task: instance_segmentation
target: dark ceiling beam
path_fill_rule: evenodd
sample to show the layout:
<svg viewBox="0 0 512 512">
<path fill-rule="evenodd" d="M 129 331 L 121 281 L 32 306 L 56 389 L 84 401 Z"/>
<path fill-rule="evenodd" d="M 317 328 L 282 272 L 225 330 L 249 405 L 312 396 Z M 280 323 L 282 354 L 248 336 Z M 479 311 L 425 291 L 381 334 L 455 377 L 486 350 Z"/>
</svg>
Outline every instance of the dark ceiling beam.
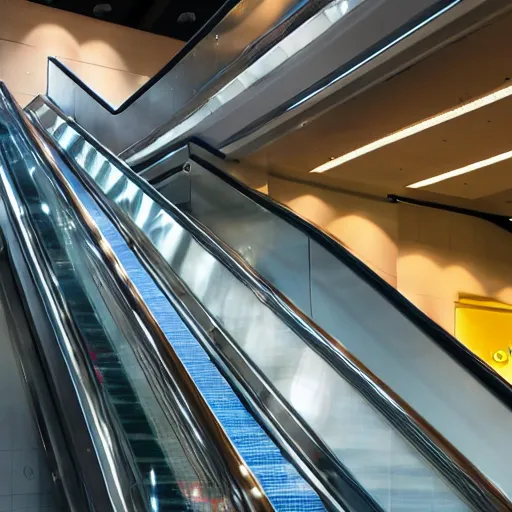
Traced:
<svg viewBox="0 0 512 512">
<path fill-rule="evenodd" d="M 151 5 L 141 19 L 137 27 L 142 30 L 150 31 L 154 26 L 157 20 L 162 17 L 170 3 L 170 0 L 153 0 Z"/>
</svg>

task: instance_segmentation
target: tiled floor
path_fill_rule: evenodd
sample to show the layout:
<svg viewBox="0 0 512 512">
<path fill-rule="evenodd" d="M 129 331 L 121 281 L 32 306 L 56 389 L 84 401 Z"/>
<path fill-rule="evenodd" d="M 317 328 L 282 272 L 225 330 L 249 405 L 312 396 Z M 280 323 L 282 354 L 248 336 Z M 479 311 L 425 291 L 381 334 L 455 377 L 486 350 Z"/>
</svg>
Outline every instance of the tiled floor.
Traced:
<svg viewBox="0 0 512 512">
<path fill-rule="evenodd" d="M 46 464 L 46 459 L 33 417 L 30 410 L 26 391 L 23 385 L 21 373 L 8 334 L 8 330 L 2 304 L 0 302 L 0 512 L 62 512 L 55 502 L 50 472 Z"/>
</svg>

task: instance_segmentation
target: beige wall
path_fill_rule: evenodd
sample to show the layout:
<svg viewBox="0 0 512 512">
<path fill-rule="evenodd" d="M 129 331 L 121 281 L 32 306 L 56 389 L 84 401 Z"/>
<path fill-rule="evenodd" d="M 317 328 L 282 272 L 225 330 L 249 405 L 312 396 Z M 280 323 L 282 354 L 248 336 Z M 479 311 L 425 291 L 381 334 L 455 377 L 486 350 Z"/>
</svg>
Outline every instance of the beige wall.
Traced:
<svg viewBox="0 0 512 512">
<path fill-rule="evenodd" d="M 396 206 L 399 231 L 398 243 L 399 251 L 397 265 L 398 289 L 420 308 L 450 332 L 454 332 L 455 312 L 454 305 L 460 293 L 482 296 L 512 304 L 512 235 L 488 222 L 471 217 L 436 210 L 403 205 Z"/>
<path fill-rule="evenodd" d="M 5 82 L 22 105 L 46 90 L 46 61 L 48 56 L 58 57 L 83 80 L 102 96 L 114 105 L 120 104 L 163 66 L 183 45 L 180 41 L 116 25 L 21 0 L 0 0 L 0 80 Z"/>
<path fill-rule="evenodd" d="M 396 264 L 398 255 L 397 240 L 398 233 L 395 209 L 384 201 L 372 200 L 356 196 L 344 194 L 269 176 L 269 195 L 286 205 L 331 234 L 353 253 L 393 286 L 397 285 L 397 273 Z"/>
<path fill-rule="evenodd" d="M 269 176 L 268 181 L 268 192 L 270 196 L 283 203 L 332 234 L 350 250 L 449 332 L 454 334 L 455 303 L 461 293 L 488 297 L 512 304 L 512 235 L 490 223 L 474 218 L 436 210 L 405 205 L 394 205 L 380 200 L 340 193 Z"/>
</svg>

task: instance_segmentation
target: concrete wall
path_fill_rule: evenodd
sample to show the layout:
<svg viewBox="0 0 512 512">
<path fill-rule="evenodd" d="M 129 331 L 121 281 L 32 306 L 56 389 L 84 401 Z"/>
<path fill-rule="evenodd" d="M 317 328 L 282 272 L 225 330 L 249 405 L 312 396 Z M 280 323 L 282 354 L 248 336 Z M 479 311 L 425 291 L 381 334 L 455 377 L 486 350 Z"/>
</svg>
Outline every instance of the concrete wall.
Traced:
<svg viewBox="0 0 512 512">
<path fill-rule="evenodd" d="M 162 67 L 184 45 L 180 41 L 128 28 L 21 0 L 0 0 L 0 79 L 6 83 L 20 103 L 24 105 L 37 95 L 46 92 L 46 61 L 48 56 L 58 57 L 83 80 L 113 105 L 119 105 Z"/>
<path fill-rule="evenodd" d="M 455 333 L 455 304 L 461 294 L 472 294 L 512 303 L 512 235 L 490 223 L 474 218 L 436 210 L 405 205 L 395 205 L 375 199 L 327 190 L 314 186 L 300 184 L 269 176 L 268 181 L 268 192 L 270 196 L 285 204 L 338 239 L 351 251 L 450 333 Z"/>
</svg>

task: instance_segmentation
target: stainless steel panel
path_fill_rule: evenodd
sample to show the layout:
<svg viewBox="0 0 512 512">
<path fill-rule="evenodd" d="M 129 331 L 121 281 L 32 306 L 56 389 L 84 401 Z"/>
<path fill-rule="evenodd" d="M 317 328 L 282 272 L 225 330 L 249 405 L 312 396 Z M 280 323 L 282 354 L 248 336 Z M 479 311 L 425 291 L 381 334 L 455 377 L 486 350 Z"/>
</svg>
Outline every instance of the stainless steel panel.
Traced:
<svg viewBox="0 0 512 512">
<path fill-rule="evenodd" d="M 58 105 L 62 104 L 66 113 L 74 118 L 92 134 L 113 151 L 120 152 L 143 137 L 186 107 L 190 113 L 208 98 L 203 95 L 197 98 L 197 93 L 212 85 L 216 91 L 222 86 L 216 78 L 238 59 L 243 57 L 249 48 L 257 39 L 286 21 L 288 12 L 301 0 L 244 0 L 231 10 L 207 36 L 184 58 L 124 112 L 113 115 L 101 106 L 72 80 L 60 71 L 49 61 L 49 69 L 48 96 Z M 193 97 L 195 101 L 194 106 L 188 103 Z M 52 80 L 55 75 L 59 80 Z"/>
<path fill-rule="evenodd" d="M 334 336 L 392 389 L 417 410 L 427 421 L 509 495 L 512 495 L 512 469 L 503 455 L 503 441 L 512 427 L 512 415 L 509 409 L 484 387 L 464 368 L 459 365 L 380 295 L 322 247 L 311 240 L 311 289 L 314 320 Z"/>
<path fill-rule="evenodd" d="M 75 95 L 76 93 L 75 86 L 70 84 L 69 78 L 62 70 L 48 62 L 47 92 L 59 100 L 59 105 L 61 105 L 62 111 L 68 116 L 74 118 L 75 116 Z"/>
<path fill-rule="evenodd" d="M 311 315 L 311 307 L 309 289 L 309 277 L 308 237 L 297 230 L 291 230 L 286 222 L 251 201 L 231 187 L 227 187 L 222 181 L 192 161 L 190 174 L 191 182 L 191 199 L 190 210 L 191 214 L 240 254 L 258 273 L 271 282 L 307 314 Z M 162 189 L 163 196 L 169 197 Z"/>
<path fill-rule="evenodd" d="M 320 326 L 336 338 L 365 365 L 416 410 L 472 461 L 501 486 L 505 486 L 510 474 L 503 457 L 498 463 L 501 440 L 512 423 L 510 411 L 475 379 L 374 290 L 317 243 L 308 239 L 304 234 L 227 185 L 213 174 L 193 163 L 192 168 L 192 199 L 190 213 L 208 227 L 235 250 L 253 267 L 296 304 Z M 487 436 L 484 447 L 476 441 L 485 434 L 490 417 L 500 418 L 498 425 L 492 425 L 493 435 Z M 271 230 L 264 230 L 263 243 L 259 244 L 260 224 Z M 298 249 L 293 240 L 301 240 L 308 253 Z M 257 249 L 255 256 L 247 248 L 253 246 L 255 240 Z M 317 399 L 323 393 L 313 394 L 313 402 Z M 470 400 L 461 399 L 470 395 Z"/>
<path fill-rule="evenodd" d="M 482 4 L 486 0 L 454 0 L 450 3 L 433 0 L 381 0 L 369 2 L 364 0 L 303 2 L 299 0 L 244 0 L 231 10 L 223 20 L 187 55 L 131 104 L 112 112 L 99 105 L 92 96 L 50 62 L 48 96 L 69 115 L 107 147 L 134 165 L 190 136 L 197 136 L 230 154 L 242 154 L 258 143 L 250 133 L 260 128 L 265 132 L 273 118 L 279 118 L 278 124 L 286 121 L 277 110 L 290 100 L 307 91 L 308 105 L 348 84 L 355 75 L 385 61 L 450 22 Z M 305 41 L 312 35 L 319 36 L 296 54 L 290 51 L 291 58 L 279 43 L 295 26 L 299 19 L 302 23 L 300 39 Z M 417 27 L 420 31 L 402 41 L 402 35 L 409 35 L 408 22 L 430 9 L 443 14 L 445 7 L 454 9 L 424 27 L 421 23 Z M 343 4 L 348 9 L 343 16 L 331 24 L 308 24 L 323 7 L 340 8 Z M 256 62 L 261 67 L 271 70 L 263 78 L 244 85 L 243 71 Z M 329 84 L 318 85 L 312 97 L 308 88 L 335 72 L 340 73 Z M 396 36 L 395 31 L 405 26 L 395 48 L 389 48 L 389 37 Z M 224 91 L 223 98 L 215 95 L 228 84 L 239 93 L 234 97 Z M 367 58 L 365 51 L 380 45 L 372 59 Z M 286 105 L 286 120 L 296 113 L 294 107 Z M 344 66 L 354 63 L 354 68 L 345 72 Z M 244 129 L 251 126 L 249 135 Z"/>
<path fill-rule="evenodd" d="M 485 473 L 504 486 L 507 476 L 496 480 L 504 470 L 504 460 L 492 471 L 493 462 L 499 455 L 500 439 L 512 424 L 510 412 L 471 376 L 414 326 L 397 310 L 323 248 L 283 220 L 262 208 L 208 171 L 192 163 L 192 197 L 190 213 L 239 253 L 248 263 L 288 297 L 320 326 L 344 344 L 346 348 L 407 402 L 479 467 L 486 467 Z M 317 432 L 322 430 L 315 421 L 323 422 L 322 414 L 332 414 L 335 403 L 326 406 L 320 397 L 345 396 L 343 389 L 336 389 L 334 376 L 315 377 L 311 371 L 312 385 L 297 393 L 305 402 L 303 406 L 292 402 L 299 412 L 309 411 L 313 416 L 318 409 L 318 418 L 306 416 Z M 340 422 L 335 420 L 333 437 L 328 443 L 340 455 L 354 443 L 359 432 L 363 437 L 365 430 L 354 425 L 354 432 L 340 437 L 336 430 Z M 484 449 L 478 448 L 475 442 L 486 430 L 490 414 L 499 416 L 505 423 L 498 427 Z M 341 409 L 337 414 L 346 421 L 349 415 L 343 408 L 351 402 L 343 398 L 336 403 Z M 461 393 L 469 391 L 470 386 L 472 401 L 460 400 Z M 336 448 L 336 438 L 342 442 L 348 438 L 354 441 Z M 307 368 L 314 368 L 315 362 L 306 358 L 303 365 Z M 373 425 L 374 438 L 379 438 L 379 423 Z M 388 446 L 391 441 L 386 430 L 384 444 Z M 303 243 L 299 249 L 294 243 L 297 239 Z M 387 465 L 375 462 L 375 467 Z M 249 250 L 256 246 L 255 254 Z"/>
<path fill-rule="evenodd" d="M 191 182 L 189 174 L 181 172 L 176 174 L 175 174 L 164 180 L 159 184 L 159 188 L 162 192 L 173 204 L 180 205 L 185 208 L 189 207 L 191 199 Z"/>
<path fill-rule="evenodd" d="M 475 378 L 414 325 L 394 306 L 342 263 L 338 258 L 290 224 L 260 206 L 193 161 L 192 166 L 192 200 L 189 213 L 199 220 L 235 250 L 256 270 L 297 305 L 323 329 L 338 340 L 371 371 L 410 405 L 479 468 L 510 494 L 512 487 L 507 482 L 512 475 L 505 460 L 499 456 L 501 441 L 505 433 L 512 425 L 511 411 Z M 264 243 L 255 245 L 258 249 L 255 257 L 248 250 L 259 237 L 259 225 L 271 226 L 276 231 L 270 235 L 265 231 Z M 307 239 L 308 253 L 298 250 L 292 241 Z M 498 424 L 488 425 L 489 418 L 499 418 Z"/>
</svg>

